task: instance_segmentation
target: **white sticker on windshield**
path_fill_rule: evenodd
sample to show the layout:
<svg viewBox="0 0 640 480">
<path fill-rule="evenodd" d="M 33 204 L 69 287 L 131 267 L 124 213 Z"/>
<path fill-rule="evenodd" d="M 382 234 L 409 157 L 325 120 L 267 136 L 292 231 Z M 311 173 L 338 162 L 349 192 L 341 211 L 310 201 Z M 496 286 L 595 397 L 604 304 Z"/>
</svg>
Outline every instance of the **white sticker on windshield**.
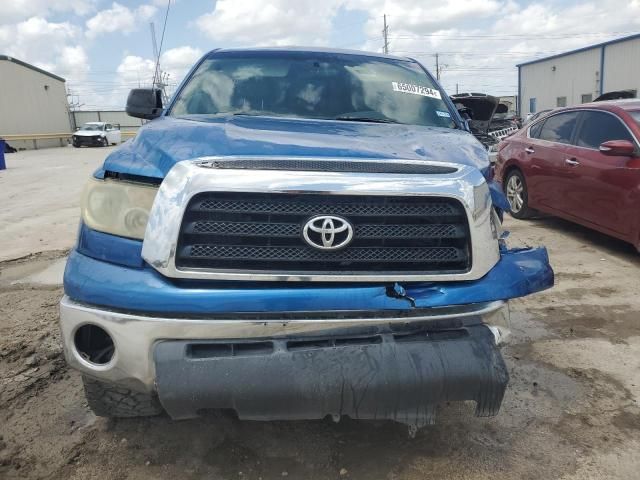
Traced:
<svg viewBox="0 0 640 480">
<path fill-rule="evenodd" d="M 391 82 L 393 90 L 397 92 L 407 93 L 417 95 L 428 97 L 432 98 L 441 99 L 441 95 L 439 91 L 432 88 L 418 85 L 405 83 L 401 82 Z"/>
<path fill-rule="evenodd" d="M 437 116 L 442 117 L 450 118 L 451 116 L 449 112 L 442 111 L 436 110 L 436 112 Z"/>
</svg>

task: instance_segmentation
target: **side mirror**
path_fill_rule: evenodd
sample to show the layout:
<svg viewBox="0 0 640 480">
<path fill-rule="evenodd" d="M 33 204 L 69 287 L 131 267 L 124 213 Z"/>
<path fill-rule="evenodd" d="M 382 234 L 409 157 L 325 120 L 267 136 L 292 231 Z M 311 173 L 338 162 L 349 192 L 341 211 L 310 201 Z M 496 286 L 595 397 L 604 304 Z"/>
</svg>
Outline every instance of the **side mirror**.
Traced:
<svg viewBox="0 0 640 480">
<path fill-rule="evenodd" d="M 150 120 L 158 117 L 162 112 L 163 107 L 162 103 L 161 92 L 159 89 L 145 88 L 140 88 L 136 89 L 132 89 L 128 96 L 126 107 L 126 113 L 133 117 Z"/>
<path fill-rule="evenodd" d="M 599 150 L 602 154 L 610 156 L 633 156 L 636 150 L 635 145 L 631 141 L 625 140 L 613 140 L 604 142 L 599 146 Z"/>
</svg>

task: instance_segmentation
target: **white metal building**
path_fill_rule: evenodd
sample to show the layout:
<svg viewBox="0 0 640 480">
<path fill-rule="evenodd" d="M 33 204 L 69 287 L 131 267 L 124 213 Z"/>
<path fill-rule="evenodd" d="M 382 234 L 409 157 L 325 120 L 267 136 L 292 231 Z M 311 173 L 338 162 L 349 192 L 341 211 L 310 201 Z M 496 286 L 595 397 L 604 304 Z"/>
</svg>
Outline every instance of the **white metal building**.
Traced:
<svg viewBox="0 0 640 480">
<path fill-rule="evenodd" d="M 65 79 L 27 63 L 5 55 L 0 55 L 0 138 L 15 136 L 56 135 L 71 133 L 71 127 L 65 87 Z M 61 138 L 38 138 L 37 143 L 38 147 L 59 146 L 64 143 Z M 17 148 L 34 148 L 34 140 L 9 140 L 10 144 Z"/>
<path fill-rule="evenodd" d="M 638 34 L 523 63 L 518 65 L 518 87 L 519 111 L 521 116 L 542 110 L 575 105 L 589 102 L 606 92 L 625 90 L 635 90 L 636 94 L 640 91 L 640 34 Z"/>
</svg>

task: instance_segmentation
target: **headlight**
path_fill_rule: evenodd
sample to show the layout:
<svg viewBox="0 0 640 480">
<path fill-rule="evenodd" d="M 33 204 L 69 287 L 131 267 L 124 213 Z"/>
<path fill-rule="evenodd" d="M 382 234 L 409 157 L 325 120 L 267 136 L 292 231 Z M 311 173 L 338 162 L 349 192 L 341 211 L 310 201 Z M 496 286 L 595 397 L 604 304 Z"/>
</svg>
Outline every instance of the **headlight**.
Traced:
<svg viewBox="0 0 640 480">
<path fill-rule="evenodd" d="M 106 233 L 136 239 L 143 239 L 150 211 L 158 189 L 154 187 L 114 180 L 104 180 L 90 179 L 83 192 L 81 208 L 83 221 L 89 228 Z"/>
</svg>

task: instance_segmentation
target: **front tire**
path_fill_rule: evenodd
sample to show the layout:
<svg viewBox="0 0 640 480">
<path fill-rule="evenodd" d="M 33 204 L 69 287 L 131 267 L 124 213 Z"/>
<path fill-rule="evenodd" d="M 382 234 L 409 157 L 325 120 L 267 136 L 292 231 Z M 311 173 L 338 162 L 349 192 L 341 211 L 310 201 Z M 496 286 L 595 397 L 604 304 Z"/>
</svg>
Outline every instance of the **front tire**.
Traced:
<svg viewBox="0 0 640 480">
<path fill-rule="evenodd" d="M 103 137 L 102 141 L 102 145 L 103 147 L 107 147 L 109 146 L 109 142 L 107 138 L 105 137 Z"/>
<path fill-rule="evenodd" d="M 509 172 L 505 178 L 504 187 L 505 194 L 510 206 L 510 212 L 513 217 L 519 219 L 526 219 L 532 217 L 535 212 L 528 205 L 528 191 L 526 181 L 523 174 L 520 170 L 514 169 Z"/>
<path fill-rule="evenodd" d="M 84 386 L 85 395 L 90 408 L 97 416 L 105 417 L 128 418 L 134 417 L 153 416 L 161 414 L 163 410 L 156 396 L 152 394 L 134 391 L 117 385 L 99 381 L 89 377 L 83 376 L 82 378 Z"/>
</svg>

